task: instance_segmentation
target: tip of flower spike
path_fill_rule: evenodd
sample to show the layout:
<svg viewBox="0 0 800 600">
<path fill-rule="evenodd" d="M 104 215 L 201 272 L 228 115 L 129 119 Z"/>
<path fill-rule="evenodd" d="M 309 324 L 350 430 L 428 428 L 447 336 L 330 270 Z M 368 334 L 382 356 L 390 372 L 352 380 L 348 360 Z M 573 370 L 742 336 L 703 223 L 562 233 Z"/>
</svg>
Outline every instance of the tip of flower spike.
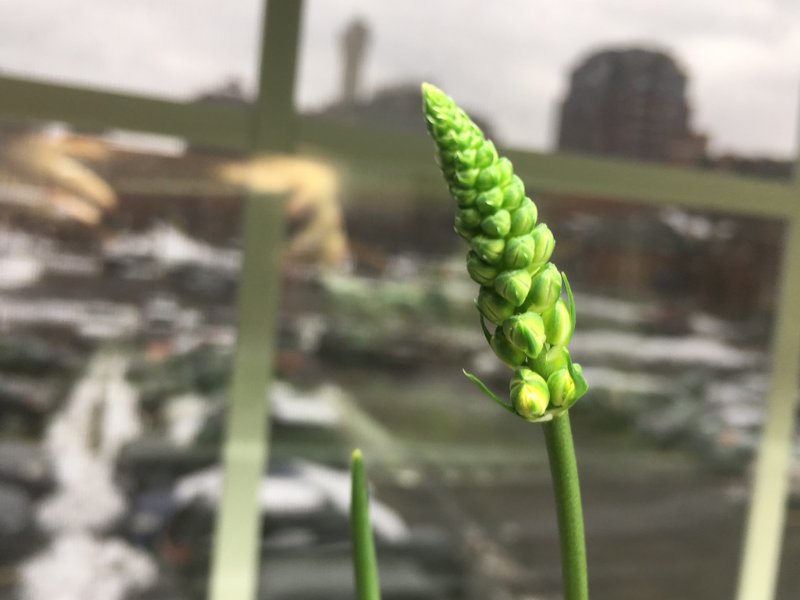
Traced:
<svg viewBox="0 0 800 600">
<path fill-rule="evenodd" d="M 430 83 L 424 82 L 421 87 L 424 105 L 426 112 L 430 113 L 435 107 L 438 107 L 451 101 L 449 97 L 438 87 Z"/>
<path fill-rule="evenodd" d="M 421 86 L 423 97 L 428 98 L 438 97 L 440 98 L 445 96 L 444 92 L 436 86 L 428 82 L 422 82 Z"/>
<path fill-rule="evenodd" d="M 363 457 L 362 452 L 360 448 L 355 448 L 357 449 L 354 449 L 351 455 L 351 460 L 353 463 L 357 463 L 362 461 Z"/>
</svg>

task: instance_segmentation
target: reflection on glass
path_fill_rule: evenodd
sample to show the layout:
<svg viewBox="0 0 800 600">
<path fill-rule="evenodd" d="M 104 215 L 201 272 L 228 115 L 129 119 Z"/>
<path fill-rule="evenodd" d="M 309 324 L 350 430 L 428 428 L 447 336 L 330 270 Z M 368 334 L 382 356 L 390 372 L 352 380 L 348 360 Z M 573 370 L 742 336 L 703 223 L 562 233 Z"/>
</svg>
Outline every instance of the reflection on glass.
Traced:
<svg viewBox="0 0 800 600">
<path fill-rule="evenodd" d="M 190 552 L 169 536 L 189 499 L 179 493 L 183 479 L 217 462 L 219 441 L 205 433 L 222 421 L 234 329 L 232 305 L 239 267 L 240 192 L 212 175 L 234 160 L 192 150 L 173 140 L 134 137 L 138 148 L 131 149 L 131 136 L 77 133 L 37 123 L 4 122 L 0 124 L 0 319 L 0 499 L 5 517 L 0 532 L 0 552 L 5 569 L 0 596 L 33 600 L 56 597 L 85 598 L 177 597 L 197 584 L 175 574 Z M 210 538 L 199 533 L 191 539 L 190 553 L 208 553 Z"/>
<path fill-rule="evenodd" d="M 347 521 L 347 459 L 353 446 L 362 446 L 375 492 L 373 512 L 386 598 L 558 597 L 559 573 L 554 515 L 545 455 L 538 430 L 496 410 L 460 374 L 465 367 L 500 389 L 507 377 L 480 337 L 459 239 L 451 233 L 453 209 L 443 190 L 378 158 L 271 158 L 249 164 L 174 140 L 133 138 L 118 132 L 75 132 L 36 123 L 1 123 L 0 130 L 0 433 L 0 597 L 48 600 L 60 592 L 80 598 L 203 598 L 206 590 L 215 514 L 224 476 L 218 465 L 236 327 L 233 304 L 240 264 L 241 184 L 291 191 L 271 426 L 271 458 L 262 478 L 259 598 L 352 598 Z M 618 600 L 732 597 L 751 461 L 764 415 L 769 338 L 783 228 L 772 221 L 552 193 L 537 198 L 541 212 L 558 236 L 558 263 L 569 272 L 581 312 L 574 347 L 593 389 L 575 411 L 574 424 L 583 473 L 593 596 Z M 388 146 L 422 132 L 418 84 L 423 77 L 447 85 L 500 142 L 522 147 L 553 148 L 559 135 L 545 124 L 566 103 L 587 119 L 598 114 L 596 103 L 623 96 L 632 100 L 585 127 L 600 136 L 602 123 L 635 121 L 682 134 L 650 151 L 644 125 L 608 151 L 625 157 L 786 179 L 789 142 L 764 143 L 790 130 L 784 98 L 747 103 L 753 72 L 692 97 L 720 73 L 707 49 L 721 40 L 711 36 L 690 44 L 673 22 L 673 34 L 659 32 L 657 13 L 647 30 L 660 50 L 629 50 L 627 28 L 608 8 L 534 15 L 520 2 L 513 11 L 485 3 L 428 4 L 425 19 L 404 4 L 353 3 L 308 3 L 298 96 L 301 113 L 356 131 L 382 130 Z M 179 96 L 210 88 L 196 100 L 246 104 L 252 84 L 221 52 L 195 71 L 180 60 L 159 75 L 157 91 Z M 795 565 L 798 554 L 796 509 L 789 513 L 784 565 Z M 799 575 L 784 566 L 780 598 L 795 598 Z M 131 90 L 156 90 L 142 72 L 114 69 L 131 78 Z M 49 71 L 8 63 L 15 72 L 70 77 L 62 64 Z M 561 148 L 575 152 L 607 152 L 609 146 L 591 136 L 588 145 Z M 225 36 L 226 52 L 240 53 L 247 36 Z M 664 79 L 641 67 L 641 59 L 663 66 Z M 80 81 L 115 84 L 94 74 Z M 756 38 L 770 27 L 752 23 Z M 151 53 L 161 65 L 172 53 Z M 763 22 L 781 20 L 776 8 Z"/>
<path fill-rule="evenodd" d="M 306 4 L 297 95 L 298 110 L 306 114 L 363 127 L 420 133 L 418 83 L 429 80 L 456 97 L 498 145 L 533 150 L 616 156 L 785 181 L 793 172 L 797 107 L 796 71 L 779 48 L 791 38 L 797 22 L 796 11 L 778 3 L 759 13 L 757 21 L 745 7 L 712 8 L 691 2 L 624 10 L 615 2 L 578 3 L 569 1 L 541 8 L 519 0 L 499 4 L 445 0 L 432 5 L 379 4 L 356 0 L 332 4 L 310 0 Z M 712 20 L 720 27 L 697 27 Z M 747 65 L 739 69 L 728 69 L 729 64 Z"/>
<path fill-rule="evenodd" d="M 0 4 L 0 38 L 3 51 L 0 66 L 3 75 L 151 96 L 188 99 L 206 90 L 240 89 L 248 99 L 254 93 L 257 69 L 258 40 L 263 2 L 259 0 L 245 0 L 230 4 L 210 0 L 162 3 L 142 0 L 120 3 L 97 0 L 68 0 L 55 7 L 45 0 L 8 0 Z"/>
<path fill-rule="evenodd" d="M 463 272 L 464 247 L 451 229 L 452 207 L 444 192 L 397 177 L 372 180 L 365 163 L 341 161 L 345 220 L 352 256 L 351 272 L 327 272 L 312 281 L 293 280 L 284 291 L 282 380 L 275 392 L 273 459 L 298 480 L 297 502 L 307 502 L 305 519 L 286 518 L 294 499 L 279 508 L 264 498 L 262 594 L 266 598 L 301 596 L 349 597 L 351 593 L 345 507 L 333 490 L 345 490 L 347 447 L 362 446 L 377 499 L 402 525 L 403 536 L 376 533 L 386 597 L 476 598 L 494 594 L 558 596 L 560 582 L 556 532 L 545 454 L 538 429 L 512 419 L 484 399 L 461 374 L 461 367 L 473 371 L 502 391 L 508 373 L 486 347 L 475 322 L 474 285 Z M 558 262 L 568 271 L 580 310 L 573 355 L 583 364 L 592 389 L 573 419 L 584 481 L 592 589 L 597 598 L 725 598 L 733 595 L 749 481 L 748 468 L 759 438 L 768 379 L 768 346 L 783 228 L 781 222 L 553 193 L 537 197 L 540 213 L 558 236 Z M 297 413 L 305 422 L 286 422 L 283 393 L 299 399 Z M 299 355 L 301 330 L 315 332 Z"/>
<path fill-rule="evenodd" d="M 215 515 L 223 483 L 218 457 L 224 434 L 227 395 L 236 330 L 234 299 L 239 277 L 242 185 L 264 192 L 289 190 L 284 258 L 287 285 L 300 291 L 292 318 L 281 320 L 278 374 L 301 376 L 318 346 L 325 322 L 305 308 L 310 297 L 318 305 L 319 272 L 346 272 L 350 254 L 343 224 L 337 174 L 327 164 L 307 158 L 267 157 L 249 162 L 184 145 L 183 141 L 117 132 L 87 134 L 39 123 L 3 122 L 0 161 L 0 395 L 0 499 L 8 516 L 0 533 L 0 552 L 11 576 L 2 580 L 2 594 L 37 600 L 64 594 L 77 598 L 201 598 L 205 592 L 212 548 Z M 264 508 L 280 518 L 281 527 L 267 526 L 264 534 L 291 541 L 294 529 L 315 522 L 334 539 L 347 523 L 328 508 L 332 501 L 340 512 L 347 507 L 348 476 L 324 464 L 336 453 L 349 454 L 349 441 L 338 434 L 349 399 L 339 387 L 322 382 L 308 390 L 280 380 L 272 391 L 274 434 L 279 443 L 265 481 Z M 404 525 L 386 508 L 383 532 L 402 538 Z"/>
</svg>

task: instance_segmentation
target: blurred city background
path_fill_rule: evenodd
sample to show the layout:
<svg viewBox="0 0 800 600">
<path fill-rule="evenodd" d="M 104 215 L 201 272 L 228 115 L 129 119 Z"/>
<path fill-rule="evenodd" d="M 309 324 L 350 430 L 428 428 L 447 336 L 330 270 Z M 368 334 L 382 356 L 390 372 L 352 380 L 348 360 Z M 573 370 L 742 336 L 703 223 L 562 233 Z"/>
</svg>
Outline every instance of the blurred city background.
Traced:
<svg viewBox="0 0 800 600">
<path fill-rule="evenodd" d="M 0 600 L 127 600 L 204 598 L 208 588 L 215 512 L 222 492 L 221 457 L 237 328 L 236 299 L 242 256 L 243 212 L 249 187 L 288 190 L 273 384 L 263 399 L 272 406 L 269 466 L 263 479 L 258 598 L 351 598 L 347 460 L 352 447 L 363 447 L 374 491 L 373 514 L 385 599 L 555 600 L 560 597 L 560 569 L 548 467 L 539 429 L 496 409 L 460 373 L 466 367 L 501 391 L 509 374 L 484 343 L 473 304 L 476 286 L 465 274 L 463 242 L 451 231 L 454 207 L 436 170 L 420 110 L 420 81 L 432 81 L 454 96 L 515 163 L 558 242 L 553 260 L 569 275 L 579 312 L 573 354 L 583 364 L 591 391 L 572 411 L 584 492 L 591 584 L 595 600 L 731 599 L 735 594 L 749 493 L 770 383 L 770 350 L 786 231 L 786 222 L 758 205 L 789 193 L 797 175 L 800 8 L 791 2 L 455 2 L 303 2 L 294 101 L 293 152 L 252 159 L 243 149 L 161 135 L 0 111 Z M 0 0 L 0 94 L 25 80 L 180 102 L 204 110 L 248 110 L 258 95 L 261 2 L 133 2 Z M 795 436 L 777 599 L 800 597 L 800 443 Z M 668 199 L 676 189 L 692 198 L 710 196 L 714 211 L 687 208 Z"/>
</svg>

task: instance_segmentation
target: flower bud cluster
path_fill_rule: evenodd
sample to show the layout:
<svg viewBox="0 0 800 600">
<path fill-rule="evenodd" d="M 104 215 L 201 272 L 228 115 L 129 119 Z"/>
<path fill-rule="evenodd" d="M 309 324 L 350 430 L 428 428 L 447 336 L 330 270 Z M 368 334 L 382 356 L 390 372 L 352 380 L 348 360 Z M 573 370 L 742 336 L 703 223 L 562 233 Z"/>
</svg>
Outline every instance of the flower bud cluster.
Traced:
<svg viewBox="0 0 800 600">
<path fill-rule="evenodd" d="M 511 403 L 516 413 L 529 420 L 540 420 L 550 414 L 567 410 L 587 389 L 580 366 L 572 362 L 567 347 L 574 331 L 574 307 L 562 298 L 562 274 L 550 260 L 555 247 L 555 238 L 545 223 L 539 223 L 537 206 L 526 194 L 523 182 L 514 172 L 511 162 L 498 154 L 493 144 L 455 102 L 435 86 L 423 84 L 423 103 L 428 129 L 437 146 L 437 160 L 458 207 L 453 228 L 468 243 L 467 270 L 471 278 L 481 286 L 476 301 L 482 319 L 496 325 L 493 333 L 484 328 L 491 347 L 498 357 L 515 371 L 510 384 Z"/>
</svg>

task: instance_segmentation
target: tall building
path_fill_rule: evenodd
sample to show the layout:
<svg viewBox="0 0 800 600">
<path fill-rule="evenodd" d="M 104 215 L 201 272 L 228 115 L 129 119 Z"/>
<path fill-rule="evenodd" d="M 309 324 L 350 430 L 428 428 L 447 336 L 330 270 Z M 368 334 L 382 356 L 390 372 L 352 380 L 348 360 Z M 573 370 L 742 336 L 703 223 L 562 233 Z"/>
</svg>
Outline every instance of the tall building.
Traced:
<svg viewBox="0 0 800 600">
<path fill-rule="evenodd" d="M 677 162 L 693 164 L 699 162 L 705 153 L 705 137 L 692 132 L 689 125 L 689 108 L 686 98 L 687 78 L 671 57 L 663 52 L 633 48 L 607 50 L 595 53 L 582 62 L 571 74 L 569 91 L 562 104 L 558 144 L 560 150 L 623 156 L 647 160 Z"/>
<path fill-rule="evenodd" d="M 358 18 L 347 25 L 341 36 L 342 66 L 341 94 L 337 99 L 316 113 L 317 115 L 339 121 L 374 129 L 387 129 L 402 132 L 414 132 L 425 136 L 425 122 L 420 116 L 421 97 L 420 82 L 426 78 L 420 76 L 412 81 L 402 81 L 383 85 L 367 92 L 362 88 L 363 68 L 366 60 L 372 35 L 367 24 Z M 473 119 L 484 131 L 488 137 L 493 137 L 492 127 L 480 116 L 470 112 Z"/>
<path fill-rule="evenodd" d="M 343 65 L 342 90 L 341 95 L 343 103 L 353 105 L 358 98 L 363 63 L 369 40 L 369 30 L 363 21 L 356 19 L 349 24 L 343 34 L 342 39 Z"/>
</svg>

